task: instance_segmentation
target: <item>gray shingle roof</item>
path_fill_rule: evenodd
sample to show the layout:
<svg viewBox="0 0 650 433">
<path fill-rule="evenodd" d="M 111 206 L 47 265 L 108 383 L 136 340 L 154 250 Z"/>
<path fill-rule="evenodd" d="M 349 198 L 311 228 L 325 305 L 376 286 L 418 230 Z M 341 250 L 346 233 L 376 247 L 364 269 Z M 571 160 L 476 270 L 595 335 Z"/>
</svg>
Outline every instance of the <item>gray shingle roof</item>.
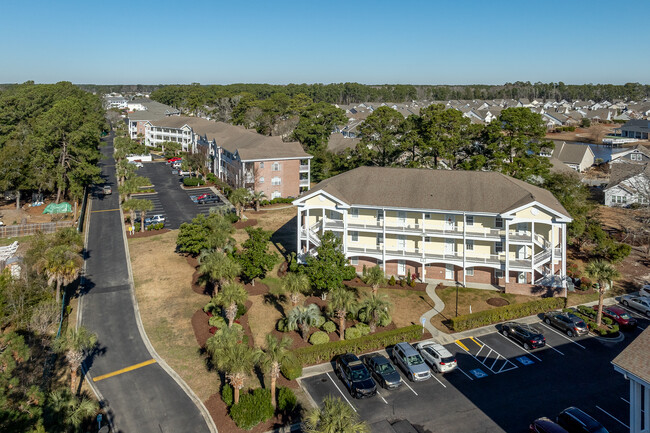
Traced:
<svg viewBox="0 0 650 433">
<path fill-rule="evenodd" d="M 650 177 L 650 163 L 643 164 L 627 163 L 618 163 L 616 164 L 612 164 L 610 170 L 610 181 L 605 189 L 611 188 L 619 184 L 624 181 L 644 172 Z"/>
<path fill-rule="evenodd" d="M 138 102 L 145 106 L 147 110 L 136 111 L 132 113 L 128 113 L 128 119 L 131 121 L 149 121 L 162 119 L 171 115 L 176 115 L 180 113 L 177 109 L 152 100 L 138 100 Z"/>
<path fill-rule="evenodd" d="M 585 155 L 590 152 L 593 154 L 589 146 L 585 145 L 569 143 L 564 142 L 560 143 L 556 142 L 556 145 L 552 155 L 554 157 L 565 163 L 569 163 L 578 164 L 582 161 Z"/>
<path fill-rule="evenodd" d="M 403 208 L 495 213 L 503 213 L 535 201 L 540 203 L 569 218 L 569 214 L 552 194 L 548 191 L 496 172 L 460 171 L 381 167 L 361 167 L 324 180 L 304 195 L 320 190 L 327 192 L 351 205 L 381 206 Z"/>
<path fill-rule="evenodd" d="M 645 381 L 650 383 L 650 329 L 646 329 L 619 354 L 612 362 L 615 365 Z"/>
</svg>

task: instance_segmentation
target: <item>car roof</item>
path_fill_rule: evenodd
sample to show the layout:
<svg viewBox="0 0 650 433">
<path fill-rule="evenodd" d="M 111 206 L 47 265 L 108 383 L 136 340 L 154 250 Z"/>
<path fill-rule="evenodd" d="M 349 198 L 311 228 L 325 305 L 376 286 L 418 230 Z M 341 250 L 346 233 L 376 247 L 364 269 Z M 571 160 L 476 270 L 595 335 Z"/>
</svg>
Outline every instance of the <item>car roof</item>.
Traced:
<svg viewBox="0 0 650 433">
<path fill-rule="evenodd" d="M 384 356 L 380 354 L 373 354 L 368 357 L 371 359 L 376 363 L 381 365 L 382 364 L 386 364 L 390 363 L 388 359 Z"/>
<path fill-rule="evenodd" d="M 350 364 L 356 361 L 359 361 L 359 358 L 355 355 L 351 353 L 348 353 L 341 355 L 339 358 L 340 361 L 345 363 L 346 364 Z"/>
<path fill-rule="evenodd" d="M 626 311 L 620 307 L 616 306 L 606 306 L 605 308 L 609 310 L 618 314 L 622 314 L 626 313 Z"/>
<path fill-rule="evenodd" d="M 453 356 L 450 351 L 440 344 L 435 342 L 425 342 L 420 345 L 420 347 L 425 348 L 431 348 L 433 349 L 441 355 L 439 356 L 445 357 L 449 357 Z"/>
<path fill-rule="evenodd" d="M 408 355 L 418 354 L 418 352 L 407 342 L 400 342 L 402 343 L 398 343 L 394 346 L 398 347 L 403 351 L 405 355 L 410 356 Z"/>
<path fill-rule="evenodd" d="M 591 428 L 600 427 L 600 423 L 580 409 L 576 407 L 569 407 L 562 412 L 567 413 L 571 415 L 577 419 L 584 424 L 587 428 Z"/>
<path fill-rule="evenodd" d="M 544 428 L 545 432 L 550 433 L 566 433 L 565 429 L 546 417 L 535 419 L 534 423 Z"/>
</svg>

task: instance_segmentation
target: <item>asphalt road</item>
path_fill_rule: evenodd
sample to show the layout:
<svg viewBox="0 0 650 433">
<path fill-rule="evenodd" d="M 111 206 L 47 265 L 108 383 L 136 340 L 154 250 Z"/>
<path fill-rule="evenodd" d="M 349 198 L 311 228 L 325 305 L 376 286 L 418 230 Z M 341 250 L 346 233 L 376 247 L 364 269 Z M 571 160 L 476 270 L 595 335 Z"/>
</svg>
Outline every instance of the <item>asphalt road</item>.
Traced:
<svg viewBox="0 0 650 433">
<path fill-rule="evenodd" d="M 129 283 L 126 253 L 123 237 L 114 167 L 112 135 L 107 138 L 107 145 L 101 148 L 102 153 L 107 157 L 100 162 L 104 179 L 113 189 L 113 194 L 102 198 L 93 193 L 88 232 L 85 283 L 81 300 L 82 324 L 97 334 L 100 348 L 97 354 L 84 364 L 95 381 L 103 376 L 153 359 L 143 342 L 137 327 L 133 298 Z M 196 405 L 184 391 L 160 365 L 156 362 L 93 382 L 104 398 L 117 431 L 126 433 L 209 432 L 209 428 Z"/>
<path fill-rule="evenodd" d="M 422 432 L 441 432 L 474 433 L 478 432 L 503 433 L 526 432 L 530 421 L 543 416 L 553 418 L 567 406 L 577 406 L 597 419 L 612 433 L 625 433 L 629 415 L 629 390 L 627 381 L 612 368 L 611 362 L 642 330 L 624 332 L 625 340 L 618 342 L 605 342 L 589 335 L 572 339 L 540 322 L 535 325 L 546 337 L 548 344 L 545 348 L 526 351 L 517 343 L 496 332 L 476 338 L 467 338 L 445 346 L 457 357 L 459 369 L 422 382 L 407 382 L 396 390 L 379 389 L 379 395 L 368 399 L 358 400 L 352 398 L 340 380 L 331 372 L 302 380 L 302 385 L 318 404 L 329 394 L 346 400 L 373 428 L 398 420 L 408 420 Z M 650 320 L 637 315 L 641 329 L 650 326 Z"/>
</svg>

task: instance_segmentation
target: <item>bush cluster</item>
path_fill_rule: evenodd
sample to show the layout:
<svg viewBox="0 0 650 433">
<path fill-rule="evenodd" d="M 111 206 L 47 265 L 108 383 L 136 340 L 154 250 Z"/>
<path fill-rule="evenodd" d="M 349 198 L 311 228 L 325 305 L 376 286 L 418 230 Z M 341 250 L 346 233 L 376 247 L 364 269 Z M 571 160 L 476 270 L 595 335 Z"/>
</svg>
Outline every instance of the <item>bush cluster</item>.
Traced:
<svg viewBox="0 0 650 433">
<path fill-rule="evenodd" d="M 335 356 L 349 352 L 358 354 L 372 350 L 380 349 L 404 341 L 412 341 L 421 337 L 423 328 L 419 325 L 413 325 L 388 331 L 381 332 L 349 340 L 343 340 L 335 341 L 315 346 L 311 346 L 299 348 L 293 351 L 301 365 L 310 365 L 325 361 L 329 361 Z M 354 329 L 358 332 L 361 332 L 355 327 L 347 329 Z"/>
<path fill-rule="evenodd" d="M 328 334 L 322 331 L 316 331 L 310 336 L 309 341 L 312 345 L 318 345 L 327 343 L 331 340 L 330 339 Z"/>
<path fill-rule="evenodd" d="M 290 380 L 294 380 L 302 375 L 302 365 L 297 358 L 293 358 L 289 360 L 284 362 L 281 366 L 281 372 L 286 379 Z M 319 347 L 317 346 L 311 346 L 314 347 Z"/>
<path fill-rule="evenodd" d="M 336 324 L 332 321 L 326 321 L 321 327 L 321 329 L 327 333 L 330 333 L 335 332 L 336 328 Z"/>
<path fill-rule="evenodd" d="M 284 198 L 278 197 L 271 200 L 261 200 L 260 203 L 261 206 L 265 206 L 274 204 L 283 203 L 290 204 L 296 199 L 292 198 Z"/>
<path fill-rule="evenodd" d="M 357 277 L 356 269 L 354 266 L 348 265 L 349 266 L 345 266 L 342 274 L 343 280 L 349 281 Z"/>
<path fill-rule="evenodd" d="M 297 407 L 298 403 L 297 398 L 291 389 L 286 387 L 278 387 L 277 392 L 277 409 L 282 412 L 289 413 L 293 412 Z"/>
<path fill-rule="evenodd" d="M 206 182 L 202 179 L 198 178 L 184 178 L 183 181 L 184 186 L 198 186 L 206 184 L 204 183 Z"/>
<path fill-rule="evenodd" d="M 281 332 L 289 332 L 289 330 L 287 328 L 287 322 L 286 318 L 283 317 L 278 320 L 276 324 L 276 329 Z"/>
<path fill-rule="evenodd" d="M 229 384 L 224 384 L 222 388 L 221 395 L 223 400 L 227 407 L 229 407 L 233 404 L 234 394 L 233 387 Z"/>
<path fill-rule="evenodd" d="M 249 430 L 260 423 L 272 418 L 274 414 L 274 409 L 272 405 L 270 390 L 259 388 L 250 393 L 242 395 L 239 402 L 230 408 L 230 416 L 239 428 Z"/>
<path fill-rule="evenodd" d="M 556 297 L 551 298 L 545 298 L 520 304 L 514 304 L 469 314 L 459 316 L 450 319 L 452 329 L 457 332 L 514 319 L 541 313 L 551 310 L 562 308 L 566 306 L 566 298 Z"/>
<path fill-rule="evenodd" d="M 355 327 L 349 327 L 345 329 L 345 338 L 346 340 L 350 340 L 357 339 L 361 337 L 361 333 L 359 329 Z"/>
<path fill-rule="evenodd" d="M 155 224 L 151 224 L 148 226 L 146 228 L 147 231 L 156 230 L 160 230 L 164 228 L 164 223 L 157 223 Z"/>
<path fill-rule="evenodd" d="M 610 319 L 606 317 L 602 316 L 602 323 L 608 327 L 604 328 L 597 327 L 595 320 L 597 312 L 585 306 L 578 306 L 578 312 L 571 309 L 564 309 L 563 311 L 572 313 L 581 318 L 586 324 L 591 331 L 597 333 L 601 336 L 616 335 L 619 331 L 619 326 Z"/>
</svg>

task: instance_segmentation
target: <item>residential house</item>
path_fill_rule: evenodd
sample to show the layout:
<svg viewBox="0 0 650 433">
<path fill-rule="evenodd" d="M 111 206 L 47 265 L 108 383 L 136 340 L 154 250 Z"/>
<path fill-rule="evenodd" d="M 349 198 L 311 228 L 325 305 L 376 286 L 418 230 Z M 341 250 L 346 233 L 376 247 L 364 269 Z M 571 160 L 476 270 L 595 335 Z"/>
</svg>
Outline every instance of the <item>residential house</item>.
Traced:
<svg viewBox="0 0 650 433">
<path fill-rule="evenodd" d="M 134 140 L 145 136 L 145 124 L 149 121 L 157 121 L 172 116 L 180 116 L 180 111 L 172 107 L 160 103 L 156 101 L 143 99 L 137 103 L 146 109 L 142 110 L 138 110 L 128 114 L 125 120 L 127 123 L 130 138 Z"/>
<path fill-rule="evenodd" d="M 650 163 L 650 150 L 646 147 L 640 144 L 632 148 L 619 152 L 613 153 L 611 157 L 610 164 L 623 163 L 638 163 L 645 164 Z"/>
<path fill-rule="evenodd" d="M 625 401 L 629 404 L 629 433 L 646 433 L 650 432 L 650 361 L 648 353 L 648 348 L 650 348 L 650 329 L 646 329 L 627 346 L 612 362 L 614 370 L 622 374 L 625 379 L 629 381 L 629 401 Z"/>
<path fill-rule="evenodd" d="M 564 282 L 566 273 L 566 228 L 571 219 L 568 213 L 550 192 L 496 172 L 461 171 L 378 167 L 360 167 L 325 180 L 293 202 L 297 209 L 297 248 L 300 261 L 314 253 L 324 231 L 331 231 L 340 237 L 346 258 L 360 272 L 364 266 L 381 265 L 387 275 L 405 276 L 409 271 L 421 278 L 460 282 L 464 284 L 483 283 L 504 286 L 507 291 L 530 290 L 531 285 L 543 279 Z"/>
<path fill-rule="evenodd" d="M 591 148 L 587 145 L 562 142 L 556 142 L 556 144 L 552 154 L 553 157 L 561 161 L 569 167 L 579 172 L 584 172 L 594 164 L 595 160 L 595 156 Z"/>
<path fill-rule="evenodd" d="M 623 137 L 634 138 L 644 140 L 648 140 L 649 136 L 648 135 L 650 128 L 650 120 L 644 119 L 634 119 L 627 122 L 619 128 L 615 128 L 615 133 Z"/>
<path fill-rule="evenodd" d="M 108 95 L 104 97 L 104 107 L 107 109 L 116 108 L 121 110 L 127 108 L 127 99 L 121 96 L 108 96 Z"/>
<path fill-rule="evenodd" d="M 646 205 L 650 204 L 650 163 L 642 164 L 621 164 L 611 164 L 610 183 L 604 188 L 605 206 L 619 206 L 626 207 L 632 204 Z"/>
</svg>

